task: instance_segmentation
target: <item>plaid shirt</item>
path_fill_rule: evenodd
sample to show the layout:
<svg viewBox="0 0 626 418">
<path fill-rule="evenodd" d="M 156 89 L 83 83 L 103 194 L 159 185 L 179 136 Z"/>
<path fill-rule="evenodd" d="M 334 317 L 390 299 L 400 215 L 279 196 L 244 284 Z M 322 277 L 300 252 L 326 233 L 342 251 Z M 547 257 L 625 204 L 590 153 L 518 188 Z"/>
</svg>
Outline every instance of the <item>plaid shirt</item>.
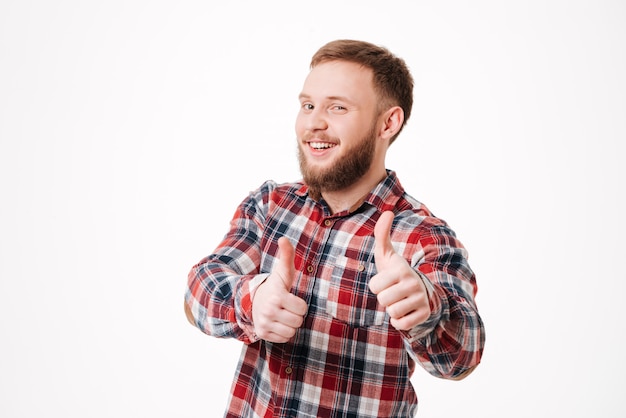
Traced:
<svg viewBox="0 0 626 418">
<path fill-rule="evenodd" d="M 232 388 L 226 417 L 413 417 L 417 409 L 417 398 L 410 381 L 416 362 L 437 377 L 452 378 L 479 364 L 484 342 L 484 329 L 474 299 L 477 289 L 474 274 L 468 265 L 466 251 L 445 222 L 433 216 L 426 207 L 405 193 L 394 172 L 389 171 L 388 177 L 375 188 L 356 211 L 331 214 L 327 206 L 308 197 L 307 187 L 301 183 L 279 184 L 268 181 L 241 203 L 232 219 L 229 232 L 213 254 L 203 259 L 190 270 L 186 301 L 200 330 L 211 336 L 240 339 L 244 344 Z M 381 213 L 391 209 L 395 215 L 391 235 L 393 246 L 423 278 L 431 297 L 431 317 L 410 331 L 398 331 L 390 325 L 389 317 L 368 287 L 368 281 L 376 272 L 374 257 L 374 226 Z M 291 291 L 307 302 L 309 308 L 303 325 L 289 342 L 283 344 L 267 342 L 256 338 L 251 308 L 255 290 L 269 274 L 277 260 L 277 239 L 287 236 L 296 248 L 295 266 L 298 275 Z"/>
</svg>

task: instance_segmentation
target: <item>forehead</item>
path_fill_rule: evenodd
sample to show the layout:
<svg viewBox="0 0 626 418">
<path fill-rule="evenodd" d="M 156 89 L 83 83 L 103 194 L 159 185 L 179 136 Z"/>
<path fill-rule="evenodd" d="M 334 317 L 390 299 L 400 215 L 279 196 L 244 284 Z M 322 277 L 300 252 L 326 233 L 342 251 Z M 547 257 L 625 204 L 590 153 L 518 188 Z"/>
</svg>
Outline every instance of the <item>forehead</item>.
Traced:
<svg viewBox="0 0 626 418">
<path fill-rule="evenodd" d="M 319 64 L 312 69 L 305 80 L 302 92 L 302 95 L 313 98 L 346 97 L 356 101 L 362 101 L 375 96 L 373 84 L 373 74 L 372 70 L 356 63 L 344 61 L 327 61 Z"/>
</svg>

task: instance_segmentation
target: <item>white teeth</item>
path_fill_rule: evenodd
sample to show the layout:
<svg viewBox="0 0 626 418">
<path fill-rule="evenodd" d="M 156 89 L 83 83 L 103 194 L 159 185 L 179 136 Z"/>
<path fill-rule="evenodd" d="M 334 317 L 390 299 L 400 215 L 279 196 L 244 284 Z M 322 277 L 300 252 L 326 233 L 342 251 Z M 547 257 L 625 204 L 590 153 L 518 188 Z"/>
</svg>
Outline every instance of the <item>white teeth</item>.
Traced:
<svg viewBox="0 0 626 418">
<path fill-rule="evenodd" d="M 334 144 L 317 142 L 313 142 L 309 144 L 311 145 L 310 146 L 315 149 L 325 149 L 330 148 L 334 146 Z"/>
</svg>

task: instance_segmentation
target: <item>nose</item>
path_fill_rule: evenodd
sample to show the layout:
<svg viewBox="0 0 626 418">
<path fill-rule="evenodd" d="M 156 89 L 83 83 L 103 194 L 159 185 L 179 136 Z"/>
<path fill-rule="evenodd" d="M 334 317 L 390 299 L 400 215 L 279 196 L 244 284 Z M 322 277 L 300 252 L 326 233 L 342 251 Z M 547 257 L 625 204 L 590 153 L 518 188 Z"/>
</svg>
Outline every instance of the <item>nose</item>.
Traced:
<svg viewBox="0 0 626 418">
<path fill-rule="evenodd" d="M 326 112 L 322 109 L 315 108 L 301 115 L 303 119 L 303 126 L 306 130 L 311 131 L 324 130 L 328 128 L 327 116 Z"/>
</svg>

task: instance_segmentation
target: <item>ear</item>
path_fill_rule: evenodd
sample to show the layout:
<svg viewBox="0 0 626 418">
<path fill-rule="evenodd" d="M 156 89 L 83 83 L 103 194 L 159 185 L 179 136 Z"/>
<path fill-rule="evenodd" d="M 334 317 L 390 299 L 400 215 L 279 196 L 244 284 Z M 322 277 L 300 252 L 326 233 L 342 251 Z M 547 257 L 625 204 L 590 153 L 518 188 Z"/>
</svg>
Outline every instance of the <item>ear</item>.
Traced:
<svg viewBox="0 0 626 418">
<path fill-rule="evenodd" d="M 380 132 L 380 136 L 385 140 L 389 140 L 397 134 L 400 130 L 402 126 L 404 119 L 404 113 L 401 107 L 395 106 L 382 113 L 381 118 L 382 123 Z"/>
</svg>

